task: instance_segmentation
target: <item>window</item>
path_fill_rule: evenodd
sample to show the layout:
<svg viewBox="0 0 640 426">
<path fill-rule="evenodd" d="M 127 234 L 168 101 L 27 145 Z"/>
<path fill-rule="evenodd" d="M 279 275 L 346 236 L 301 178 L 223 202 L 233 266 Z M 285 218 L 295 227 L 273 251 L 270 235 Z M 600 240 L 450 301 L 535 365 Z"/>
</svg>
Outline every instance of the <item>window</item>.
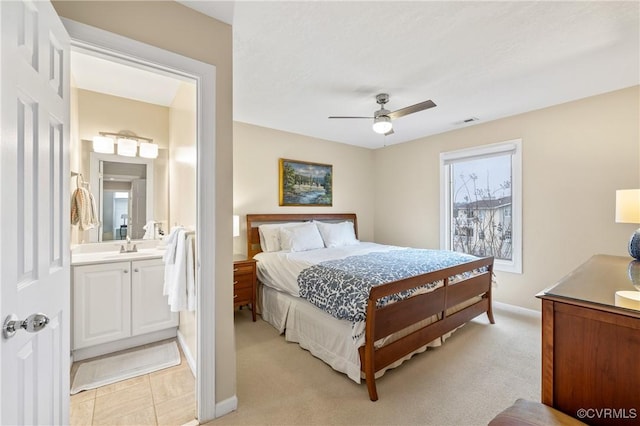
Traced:
<svg viewBox="0 0 640 426">
<path fill-rule="evenodd" d="M 518 273 L 522 273 L 522 221 L 521 202 L 522 198 L 521 181 L 521 139 L 501 143 L 442 153 L 440 155 L 441 177 L 441 248 L 481 256 L 494 256 L 495 260 L 494 266 L 496 270 Z"/>
</svg>

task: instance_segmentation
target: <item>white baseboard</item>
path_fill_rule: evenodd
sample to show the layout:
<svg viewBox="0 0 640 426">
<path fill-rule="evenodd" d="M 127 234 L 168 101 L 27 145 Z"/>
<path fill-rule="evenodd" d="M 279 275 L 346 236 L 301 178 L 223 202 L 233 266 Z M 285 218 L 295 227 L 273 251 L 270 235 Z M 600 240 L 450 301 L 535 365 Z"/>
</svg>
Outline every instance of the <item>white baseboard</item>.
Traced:
<svg viewBox="0 0 640 426">
<path fill-rule="evenodd" d="M 237 402 L 238 404 L 237 396 L 234 395 L 233 397 L 227 399 L 220 402 L 216 403 L 215 414 L 217 418 L 221 417 L 234 411 L 237 409 Z"/>
<path fill-rule="evenodd" d="M 493 303 L 494 307 L 498 307 L 503 309 L 515 311 L 523 311 L 532 314 L 540 316 L 541 315 L 541 311 L 523 307 L 493 300 Z"/>
<path fill-rule="evenodd" d="M 187 362 L 191 370 L 194 377 L 197 377 L 196 368 L 195 358 L 191 352 L 181 331 L 178 328 L 177 333 L 177 339 L 184 354 Z"/>
</svg>

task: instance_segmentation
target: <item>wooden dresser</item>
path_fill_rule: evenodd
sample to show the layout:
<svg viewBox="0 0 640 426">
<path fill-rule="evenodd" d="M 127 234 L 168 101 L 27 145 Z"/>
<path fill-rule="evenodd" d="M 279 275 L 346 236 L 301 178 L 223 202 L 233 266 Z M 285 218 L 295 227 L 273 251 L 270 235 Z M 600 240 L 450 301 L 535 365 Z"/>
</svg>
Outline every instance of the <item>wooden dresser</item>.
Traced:
<svg viewBox="0 0 640 426">
<path fill-rule="evenodd" d="M 537 295 L 542 301 L 542 402 L 591 425 L 640 424 L 640 311 L 616 305 L 615 292 L 621 290 L 634 290 L 628 270 L 632 258 L 603 255 L 595 255 L 554 286 Z"/>
<path fill-rule="evenodd" d="M 251 304 L 252 318 L 255 323 L 256 320 L 256 284 L 257 280 L 256 273 L 256 260 L 250 259 L 243 255 L 234 255 L 233 283 L 234 289 L 234 308 L 241 306 Z"/>
</svg>

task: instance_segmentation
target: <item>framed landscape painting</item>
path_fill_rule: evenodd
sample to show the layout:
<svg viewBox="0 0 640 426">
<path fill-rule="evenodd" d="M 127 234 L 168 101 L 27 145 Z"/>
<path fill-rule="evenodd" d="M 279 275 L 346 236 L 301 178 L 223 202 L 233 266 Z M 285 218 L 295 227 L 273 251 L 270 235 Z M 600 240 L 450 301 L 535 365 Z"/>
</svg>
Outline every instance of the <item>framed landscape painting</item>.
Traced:
<svg viewBox="0 0 640 426">
<path fill-rule="evenodd" d="M 323 164 L 308 162 L 286 159 L 279 159 L 279 206 L 332 206 L 332 165 Z"/>
</svg>

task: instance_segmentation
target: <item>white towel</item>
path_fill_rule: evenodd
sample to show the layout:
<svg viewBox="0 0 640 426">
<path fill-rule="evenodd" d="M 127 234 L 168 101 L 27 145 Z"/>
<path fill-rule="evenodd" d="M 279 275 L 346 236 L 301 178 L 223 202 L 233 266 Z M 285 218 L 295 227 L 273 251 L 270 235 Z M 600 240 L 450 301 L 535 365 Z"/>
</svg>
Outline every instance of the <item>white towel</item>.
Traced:
<svg viewBox="0 0 640 426">
<path fill-rule="evenodd" d="M 186 288 L 186 265 L 187 261 L 186 256 L 186 242 L 185 231 L 181 230 L 178 234 L 178 239 L 175 254 L 175 261 L 171 269 L 169 280 L 169 284 L 165 283 L 168 288 L 168 302 L 172 312 L 178 312 L 186 309 L 187 305 Z"/>
<path fill-rule="evenodd" d="M 145 235 L 144 233 L 143 239 L 154 239 L 156 238 L 155 231 L 155 221 L 152 220 L 147 222 L 147 223 L 143 228 L 145 231 Z"/>
<path fill-rule="evenodd" d="M 168 295 L 171 293 L 173 286 L 173 272 L 177 245 L 181 231 L 184 239 L 184 227 L 173 227 L 166 241 L 167 244 L 163 258 L 165 265 L 164 283 L 163 292 L 164 295 Z"/>
<path fill-rule="evenodd" d="M 195 311 L 196 307 L 195 286 L 195 264 L 194 247 L 195 239 L 193 235 L 189 235 L 186 242 L 187 246 L 187 255 L 186 274 L 187 272 L 186 280 L 187 302 L 187 310 L 191 311 Z"/>
<path fill-rule="evenodd" d="M 194 239 L 193 235 L 186 236 L 186 231 L 182 228 L 172 230 L 167 243 L 167 247 L 165 255 L 165 280 L 163 293 L 168 296 L 168 303 L 172 312 L 187 311 L 185 310 L 194 311 L 196 306 L 195 291 L 194 250 Z"/>
</svg>

